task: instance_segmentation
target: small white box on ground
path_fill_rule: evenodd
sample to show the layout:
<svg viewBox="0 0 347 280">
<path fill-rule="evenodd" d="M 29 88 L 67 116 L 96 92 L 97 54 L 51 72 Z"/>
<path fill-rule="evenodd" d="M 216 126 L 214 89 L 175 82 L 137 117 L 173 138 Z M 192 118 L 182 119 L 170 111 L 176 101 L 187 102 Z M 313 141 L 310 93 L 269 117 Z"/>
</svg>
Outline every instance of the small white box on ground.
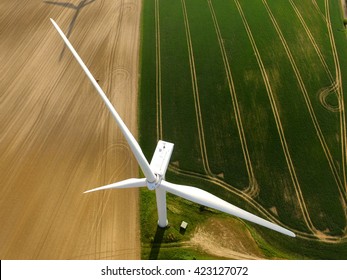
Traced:
<svg viewBox="0 0 347 280">
<path fill-rule="evenodd" d="M 180 228 L 184 230 L 187 228 L 188 224 L 187 222 L 183 221 L 182 222 Z"/>
</svg>

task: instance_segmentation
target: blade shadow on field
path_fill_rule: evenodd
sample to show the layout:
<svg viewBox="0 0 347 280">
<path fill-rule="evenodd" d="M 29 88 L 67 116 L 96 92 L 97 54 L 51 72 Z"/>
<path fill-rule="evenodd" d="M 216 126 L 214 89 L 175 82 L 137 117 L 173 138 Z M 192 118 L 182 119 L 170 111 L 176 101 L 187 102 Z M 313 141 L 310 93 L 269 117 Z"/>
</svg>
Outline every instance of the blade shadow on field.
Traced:
<svg viewBox="0 0 347 280">
<path fill-rule="evenodd" d="M 158 225 L 154 238 L 149 256 L 149 259 L 152 260 L 158 259 L 158 257 L 163 239 L 166 229 L 167 228 L 160 228 Z"/>
<path fill-rule="evenodd" d="M 43 1 L 44 3 L 53 5 L 62 6 L 62 7 L 75 10 L 74 16 L 73 17 L 69 25 L 68 30 L 66 34 L 66 37 L 69 38 L 71 34 L 76 23 L 77 18 L 80 13 L 81 9 L 90 4 L 94 2 L 96 0 L 81 0 L 78 5 L 75 5 L 71 3 L 67 2 L 47 1 Z M 66 46 L 64 43 L 64 46 L 59 58 L 59 60 L 61 60 L 63 56 L 65 51 Z"/>
</svg>

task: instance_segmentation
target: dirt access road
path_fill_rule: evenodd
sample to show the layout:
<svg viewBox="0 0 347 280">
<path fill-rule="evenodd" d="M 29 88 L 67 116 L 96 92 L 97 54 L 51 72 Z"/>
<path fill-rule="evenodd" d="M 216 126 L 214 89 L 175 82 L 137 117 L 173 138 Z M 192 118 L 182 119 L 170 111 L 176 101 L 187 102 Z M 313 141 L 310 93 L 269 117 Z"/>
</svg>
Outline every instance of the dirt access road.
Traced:
<svg viewBox="0 0 347 280">
<path fill-rule="evenodd" d="M 139 33 L 141 1 L 133 0 L 61 0 L 53 1 L 31 0 L 3 0 L 0 4 L 0 159 L 0 259 L 140 259 L 138 193 L 135 189 L 83 194 L 85 190 L 127 178 L 137 176 L 138 167 L 121 133 L 96 92 L 62 41 L 48 18 L 53 18 L 67 35 L 108 96 L 131 131 L 136 133 Z"/>
</svg>

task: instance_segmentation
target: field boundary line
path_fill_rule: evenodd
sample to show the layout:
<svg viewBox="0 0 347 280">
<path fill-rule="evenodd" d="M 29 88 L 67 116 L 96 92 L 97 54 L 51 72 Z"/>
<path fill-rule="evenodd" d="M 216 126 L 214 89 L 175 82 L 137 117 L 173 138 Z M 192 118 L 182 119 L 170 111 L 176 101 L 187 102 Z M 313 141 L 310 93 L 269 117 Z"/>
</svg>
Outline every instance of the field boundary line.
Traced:
<svg viewBox="0 0 347 280">
<path fill-rule="evenodd" d="M 332 156 L 331 155 L 330 150 L 326 143 L 324 136 L 322 132 L 314 110 L 308 93 L 300 72 L 293 57 L 292 53 L 282 32 L 266 0 L 262 0 L 263 3 L 266 9 L 275 29 L 279 37 L 286 52 L 300 87 L 302 93 L 308 110 L 319 140 L 324 152 L 336 184 L 339 190 L 341 198 L 346 202 L 347 202 L 346 194 L 342 192 L 343 186 L 338 172 Z"/>
<path fill-rule="evenodd" d="M 238 105 L 238 101 L 233 79 L 227 55 L 223 41 L 217 18 L 211 0 L 207 0 L 217 36 L 222 57 L 227 79 L 228 81 L 229 91 L 231 96 L 235 117 L 237 127 L 240 139 L 242 149 L 246 165 L 246 167 L 249 179 L 249 186 L 244 192 L 253 197 L 257 196 L 259 192 L 259 188 L 253 169 L 252 163 L 249 152 L 246 138 L 243 126 L 242 119 L 239 106 Z"/>
<path fill-rule="evenodd" d="M 194 98 L 195 108 L 197 120 L 197 124 L 199 136 L 200 148 L 203 164 L 204 169 L 207 174 L 211 175 L 213 174 L 210 169 L 208 159 L 205 137 L 201 110 L 199 93 L 198 84 L 196 74 L 196 69 L 195 65 L 194 54 L 191 37 L 189 23 L 188 16 L 186 8 L 185 0 L 181 0 L 183 16 L 184 18 L 184 23 L 185 27 L 187 44 L 188 48 L 189 60 L 191 74 L 193 94 Z"/>
<path fill-rule="evenodd" d="M 280 117 L 277 107 L 274 95 L 267 73 L 257 46 L 251 30 L 249 26 L 246 18 L 243 12 L 243 10 L 238 0 L 234 0 L 242 20 L 251 44 L 257 60 L 264 82 L 270 103 L 272 109 L 278 132 L 284 154 L 293 184 L 297 197 L 301 211 L 307 227 L 314 233 L 317 231 L 312 222 L 302 193 L 299 181 L 297 177 L 296 171 L 291 157 L 289 149 Z"/>
</svg>

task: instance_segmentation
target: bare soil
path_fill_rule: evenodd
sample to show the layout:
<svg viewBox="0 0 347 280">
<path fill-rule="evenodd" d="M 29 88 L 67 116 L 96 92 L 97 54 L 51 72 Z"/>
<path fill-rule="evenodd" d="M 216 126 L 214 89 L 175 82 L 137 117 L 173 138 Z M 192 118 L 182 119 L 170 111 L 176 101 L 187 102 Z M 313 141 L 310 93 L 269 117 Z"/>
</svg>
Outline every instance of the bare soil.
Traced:
<svg viewBox="0 0 347 280">
<path fill-rule="evenodd" d="M 264 257 L 253 238 L 245 226 L 236 220 L 227 222 L 224 220 L 212 218 L 202 226 L 198 227 L 189 243 L 194 246 L 196 246 L 206 253 L 223 258 L 234 259 L 264 259 Z"/>
<path fill-rule="evenodd" d="M 136 136 L 139 36 L 141 1 L 133 0 L 118 0 L 114 1 L 100 0 L 65 0 L 53 1 L 31 0 L 3 0 L 0 4 L 0 169 L 0 259 L 140 259 L 138 191 L 132 189 L 83 194 L 85 190 L 137 175 L 138 167 L 121 133 L 96 92 L 62 41 L 48 18 L 53 18 L 59 24 L 108 96 L 129 128 Z"/>
</svg>

